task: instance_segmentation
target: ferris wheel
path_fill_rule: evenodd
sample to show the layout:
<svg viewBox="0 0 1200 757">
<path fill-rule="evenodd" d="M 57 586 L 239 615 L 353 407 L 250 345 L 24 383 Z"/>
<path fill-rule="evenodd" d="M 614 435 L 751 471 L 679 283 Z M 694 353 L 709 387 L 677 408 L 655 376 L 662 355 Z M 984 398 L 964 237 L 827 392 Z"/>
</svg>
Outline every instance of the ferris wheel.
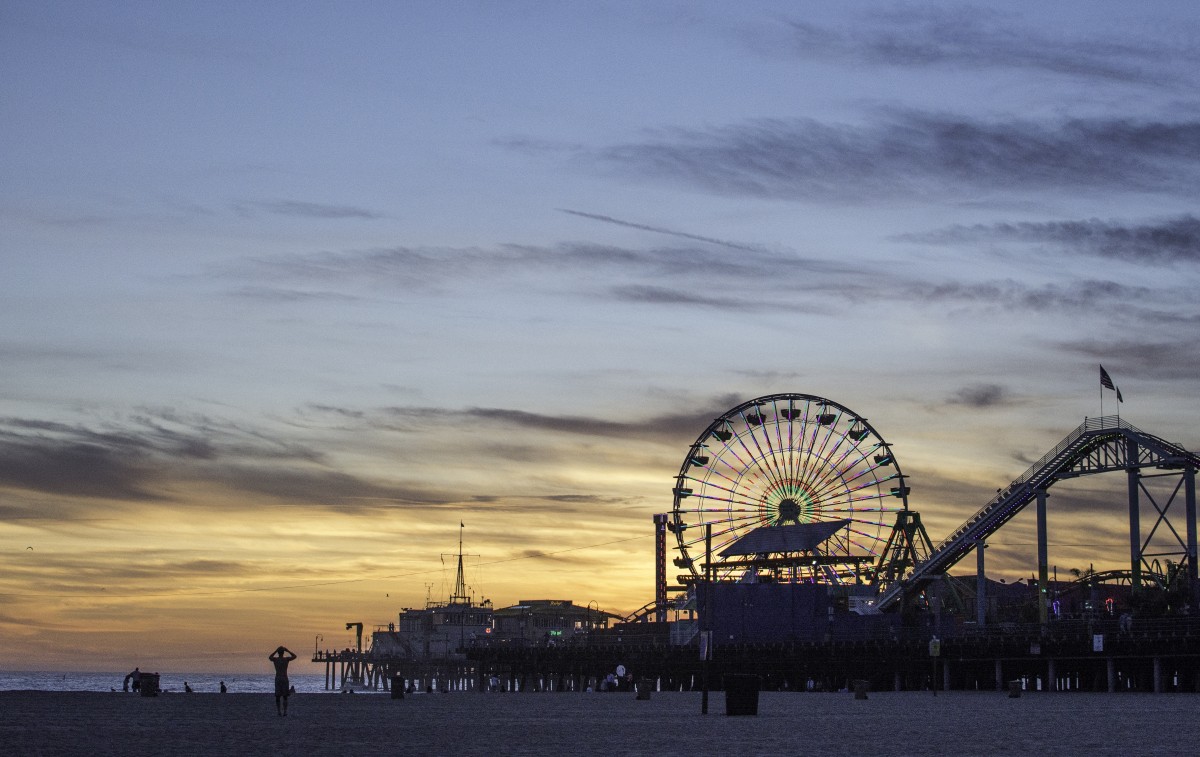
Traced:
<svg viewBox="0 0 1200 757">
<path fill-rule="evenodd" d="M 833 401 L 812 395 L 788 393 L 765 396 L 740 404 L 717 418 L 692 444 L 676 478 L 672 511 L 667 528 L 676 534 L 679 553 L 675 566 L 688 569 L 693 577 L 703 576 L 706 545 L 706 525 L 711 524 L 713 565 L 718 579 L 745 571 L 745 563 L 722 567 L 718 554 L 754 529 L 765 527 L 826 523 L 819 552 L 826 559 L 819 568 L 792 565 L 785 571 L 776 571 L 775 580 L 854 580 L 855 566 L 874 562 L 887 539 L 899 511 L 908 509 L 906 482 L 888 444 L 862 416 Z M 835 558 L 848 558 L 840 567 Z"/>
</svg>

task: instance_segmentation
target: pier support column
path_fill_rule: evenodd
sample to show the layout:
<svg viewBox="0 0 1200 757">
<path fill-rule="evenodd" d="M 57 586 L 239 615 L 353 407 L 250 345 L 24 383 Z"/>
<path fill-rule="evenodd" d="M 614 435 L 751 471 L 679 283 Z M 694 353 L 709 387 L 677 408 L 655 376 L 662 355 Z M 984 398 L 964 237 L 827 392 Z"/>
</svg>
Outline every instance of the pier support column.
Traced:
<svg viewBox="0 0 1200 757">
<path fill-rule="evenodd" d="M 1107 691 L 1113 694 L 1116 690 L 1116 675 L 1115 660 L 1112 658 L 1107 658 L 1106 662 L 1107 672 Z"/>
<path fill-rule="evenodd" d="M 997 659 L 995 662 L 995 686 L 997 691 L 1003 691 L 1007 688 L 1003 676 L 1003 666 L 1001 660 Z"/>
<path fill-rule="evenodd" d="M 898 670 L 894 671 L 893 681 L 894 691 L 902 691 L 903 687 L 903 678 L 901 672 Z"/>
<path fill-rule="evenodd" d="M 1161 657 L 1154 657 L 1152 661 L 1153 679 L 1153 693 L 1163 693 L 1162 668 Z"/>
<path fill-rule="evenodd" d="M 1056 663 L 1054 659 L 1049 659 L 1047 662 L 1047 685 L 1046 690 L 1050 692 L 1055 692 L 1059 690 L 1057 678 Z"/>
<path fill-rule="evenodd" d="M 945 659 L 941 659 L 942 671 L 942 686 L 943 690 L 948 692 L 951 687 L 951 673 L 949 660 Z"/>
</svg>

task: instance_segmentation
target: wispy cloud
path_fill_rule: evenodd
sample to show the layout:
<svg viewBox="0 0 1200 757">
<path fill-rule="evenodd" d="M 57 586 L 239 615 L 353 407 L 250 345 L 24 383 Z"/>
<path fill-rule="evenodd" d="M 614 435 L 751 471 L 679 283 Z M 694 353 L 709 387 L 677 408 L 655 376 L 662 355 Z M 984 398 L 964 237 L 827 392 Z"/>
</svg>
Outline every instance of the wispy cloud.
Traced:
<svg viewBox="0 0 1200 757">
<path fill-rule="evenodd" d="M 554 274 L 562 281 L 579 283 L 580 288 L 594 295 L 607 282 L 618 299 L 628 299 L 632 290 L 623 289 L 629 281 L 668 278 L 692 289 L 703 290 L 705 284 L 724 288 L 760 282 L 789 281 L 793 292 L 796 281 L 817 281 L 812 274 L 856 276 L 856 269 L 848 265 L 809 259 L 788 252 L 738 246 L 736 256 L 712 243 L 642 249 L 590 243 L 563 243 L 549 246 L 503 244 L 488 248 L 440 248 L 400 247 L 354 251 L 285 255 L 257 259 L 217 274 L 218 278 L 246 281 L 235 293 L 240 296 L 279 301 L 308 298 L 312 289 L 306 285 L 319 286 L 323 294 L 333 282 L 377 288 L 397 288 L 429 295 L 463 286 L 468 282 L 487 281 L 491 285 Z"/>
<path fill-rule="evenodd" d="M 870 125 L 828 123 L 809 119 L 767 119 L 705 130 L 687 129 L 663 130 L 657 137 L 595 150 L 592 159 L 603 166 L 725 194 L 784 199 L 827 200 L 855 203 L 904 198 L 959 199 L 963 192 L 990 194 L 1012 190 L 1133 191 L 1192 195 L 1200 184 L 1200 121 L 1163 121 L 1084 118 L 1050 122 L 1030 120 L 987 121 L 951 115 L 910 111 L 881 112 Z"/>
<path fill-rule="evenodd" d="M 241 299 L 260 302 L 275 303 L 297 303 L 327 301 L 336 302 L 354 302 L 362 298 L 351 295 L 328 291 L 313 291 L 290 288 L 259 286 L 247 286 L 231 291 L 230 296 Z"/>
<path fill-rule="evenodd" d="M 1049 247 L 1060 251 L 1143 264 L 1200 263 L 1200 218 L 1186 213 L 1179 216 L 1141 223 L 1127 223 L 1094 219 L 1045 222 L 1015 222 L 948 227 L 925 233 L 904 235 L 897 238 L 902 240 L 941 245 L 1008 242 Z"/>
<path fill-rule="evenodd" d="M 234 208 L 239 214 L 252 215 L 259 212 L 268 214 L 317 219 L 362 219 L 371 220 L 384 217 L 381 213 L 355 206 L 329 204 L 289 200 L 272 200 L 270 201 L 242 201 L 234 203 Z"/>
<path fill-rule="evenodd" d="M 954 8 L 911 8 L 886 13 L 862 14 L 851 23 L 836 27 L 792 19 L 781 22 L 786 32 L 782 37 L 756 38 L 758 45 L 780 44 L 792 54 L 803 59 L 894 67 L 933 68 L 976 74 L 983 69 L 1042 71 L 1074 78 L 1160 86 L 1178 83 L 1178 76 L 1162 67 L 1164 42 L 1161 38 L 1138 40 L 1127 35 L 1117 38 L 1058 33 L 1052 36 L 1035 27 L 1020 22 L 1017 16 L 975 6 Z M 1185 46 L 1172 46 L 1166 43 L 1175 58 L 1181 61 L 1195 61 L 1195 49 Z"/>
</svg>

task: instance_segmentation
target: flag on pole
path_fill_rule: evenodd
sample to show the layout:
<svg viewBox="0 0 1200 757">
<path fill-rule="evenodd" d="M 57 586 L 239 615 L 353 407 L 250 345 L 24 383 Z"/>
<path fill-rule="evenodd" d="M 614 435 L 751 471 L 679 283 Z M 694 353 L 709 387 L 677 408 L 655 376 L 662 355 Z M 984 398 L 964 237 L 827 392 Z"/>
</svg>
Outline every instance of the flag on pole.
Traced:
<svg viewBox="0 0 1200 757">
<path fill-rule="evenodd" d="M 1116 387 L 1107 371 L 1100 364 L 1100 382 L 1103 387 L 1115 391 L 1119 402 L 1123 402 L 1123 398 L 1119 388 Z"/>
<path fill-rule="evenodd" d="M 465 528 L 465 526 L 464 522 L 460 520 L 460 528 Z"/>
</svg>

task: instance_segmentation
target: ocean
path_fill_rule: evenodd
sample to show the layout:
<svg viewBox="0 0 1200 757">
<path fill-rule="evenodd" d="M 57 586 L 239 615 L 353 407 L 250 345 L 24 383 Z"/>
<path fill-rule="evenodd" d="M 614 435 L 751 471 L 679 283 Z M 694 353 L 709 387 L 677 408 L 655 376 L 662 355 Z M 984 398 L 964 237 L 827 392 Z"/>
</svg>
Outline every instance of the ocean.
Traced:
<svg viewBox="0 0 1200 757">
<path fill-rule="evenodd" d="M 15 672 L 0 671 L 0 691 L 74 691 L 97 692 L 121 691 L 124 678 L 129 671 L 113 673 Z M 261 674 L 232 673 L 228 674 L 160 672 L 159 688 L 168 693 L 183 693 L 185 682 L 197 693 L 219 693 L 220 682 L 224 681 L 230 693 L 274 693 L 274 673 L 269 671 Z M 289 676 L 289 680 L 299 693 L 326 693 L 324 674 L 294 674 Z"/>
</svg>

